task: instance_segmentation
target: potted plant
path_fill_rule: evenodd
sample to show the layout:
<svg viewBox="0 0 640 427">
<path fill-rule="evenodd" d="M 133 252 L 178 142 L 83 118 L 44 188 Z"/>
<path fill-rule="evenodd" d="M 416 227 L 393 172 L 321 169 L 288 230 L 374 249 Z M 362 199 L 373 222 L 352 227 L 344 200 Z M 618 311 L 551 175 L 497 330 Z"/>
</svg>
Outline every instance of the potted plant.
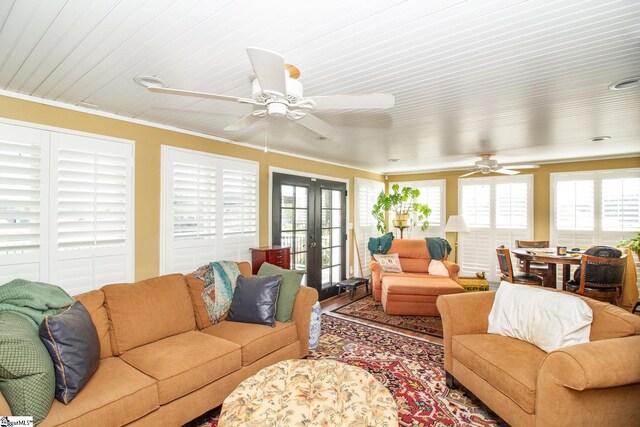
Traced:
<svg viewBox="0 0 640 427">
<path fill-rule="evenodd" d="M 619 242 L 616 246 L 616 247 L 623 248 L 628 248 L 637 253 L 637 254 L 640 260 L 640 232 L 638 232 L 636 236 L 630 239 Z"/>
<path fill-rule="evenodd" d="M 380 193 L 374 206 L 371 213 L 376 220 L 376 228 L 380 233 L 384 233 L 386 229 L 385 217 L 385 213 L 392 211 L 396 214 L 392 224 L 396 227 L 408 227 L 411 214 L 415 214 L 416 221 L 421 224 L 421 231 L 426 230 L 429 224 L 428 219 L 431 209 L 425 204 L 419 203 L 417 200 L 420 194 L 420 190 L 410 187 L 404 187 L 400 188 L 399 184 L 393 184 L 391 188 L 390 194 Z"/>
</svg>

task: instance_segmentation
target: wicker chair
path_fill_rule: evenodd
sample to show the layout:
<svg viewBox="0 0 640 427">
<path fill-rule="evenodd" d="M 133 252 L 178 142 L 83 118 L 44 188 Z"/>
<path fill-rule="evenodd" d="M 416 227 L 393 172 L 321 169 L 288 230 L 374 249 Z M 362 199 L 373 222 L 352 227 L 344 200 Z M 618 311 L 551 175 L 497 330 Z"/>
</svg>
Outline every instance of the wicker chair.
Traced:
<svg viewBox="0 0 640 427">
<path fill-rule="evenodd" d="M 513 265 L 512 267 L 511 257 L 509 249 L 502 247 L 495 249 L 497 250 L 498 262 L 500 270 L 502 276 L 501 279 L 510 283 L 528 285 L 534 285 L 538 286 L 542 285 L 542 278 L 534 274 L 514 274 Z"/>
<path fill-rule="evenodd" d="M 586 254 L 582 256 L 579 277 L 571 281 L 567 282 L 566 287 L 567 291 L 576 293 L 583 296 L 610 303 L 615 304 L 618 297 L 621 295 L 624 275 L 626 266 L 626 254 L 618 258 L 600 257 Z"/>
</svg>

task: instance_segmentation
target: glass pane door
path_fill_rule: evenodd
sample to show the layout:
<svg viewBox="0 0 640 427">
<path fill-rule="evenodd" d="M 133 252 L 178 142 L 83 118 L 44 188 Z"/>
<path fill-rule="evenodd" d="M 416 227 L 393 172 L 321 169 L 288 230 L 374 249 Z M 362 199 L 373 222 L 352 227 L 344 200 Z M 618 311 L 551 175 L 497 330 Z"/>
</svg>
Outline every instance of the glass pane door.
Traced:
<svg viewBox="0 0 640 427">
<path fill-rule="evenodd" d="M 280 214 L 281 220 L 280 241 L 280 245 L 290 247 L 291 255 L 291 269 L 303 271 L 307 271 L 307 249 L 308 219 L 309 215 L 308 204 L 308 187 L 295 185 L 287 185 L 283 184 L 280 186 L 281 192 L 281 203 Z M 303 278 L 303 283 L 306 284 L 307 274 Z"/>
<path fill-rule="evenodd" d="M 346 277 L 346 184 L 342 183 L 282 174 L 273 174 L 272 237 L 272 244 L 291 247 L 291 269 L 306 271 L 303 283 L 316 288 L 320 294 L 320 299 L 324 299 L 336 294 L 337 290 L 335 284 Z"/>
</svg>

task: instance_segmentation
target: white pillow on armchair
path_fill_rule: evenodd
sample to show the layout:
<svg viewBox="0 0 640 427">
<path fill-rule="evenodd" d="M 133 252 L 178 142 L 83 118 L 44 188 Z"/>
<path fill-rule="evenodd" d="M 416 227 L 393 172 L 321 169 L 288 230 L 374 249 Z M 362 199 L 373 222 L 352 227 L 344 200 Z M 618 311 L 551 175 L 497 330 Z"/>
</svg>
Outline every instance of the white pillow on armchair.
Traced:
<svg viewBox="0 0 640 427">
<path fill-rule="evenodd" d="M 550 352 L 565 347 L 589 342 L 590 329 L 593 317 L 591 308 L 579 297 L 532 286 L 516 284 L 502 281 L 496 294 L 493 305 L 488 318 L 488 333 L 492 333 L 515 338 L 531 343 L 546 352 Z"/>
</svg>

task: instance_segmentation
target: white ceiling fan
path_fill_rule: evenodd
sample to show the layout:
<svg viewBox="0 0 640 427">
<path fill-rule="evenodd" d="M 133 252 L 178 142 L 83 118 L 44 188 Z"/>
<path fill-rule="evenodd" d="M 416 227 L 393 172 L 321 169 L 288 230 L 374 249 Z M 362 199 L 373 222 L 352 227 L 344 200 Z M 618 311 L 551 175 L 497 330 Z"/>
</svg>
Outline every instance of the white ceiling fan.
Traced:
<svg viewBox="0 0 640 427">
<path fill-rule="evenodd" d="M 143 85 L 151 92 L 243 103 L 261 107 L 223 129 L 230 131 L 239 131 L 249 127 L 257 121 L 268 116 L 277 118 L 286 117 L 318 134 L 323 139 L 329 139 L 339 134 L 337 130 L 324 121 L 309 112 L 316 110 L 351 109 L 383 109 L 393 107 L 395 100 L 394 95 L 385 93 L 350 95 L 338 95 L 303 97 L 303 85 L 297 79 L 300 73 L 296 67 L 285 63 L 283 57 L 274 52 L 257 48 L 247 48 L 247 52 L 256 77 L 252 82 L 252 91 L 251 98 L 246 98 L 171 88 L 159 78 L 140 76 L 135 78 L 136 83 Z"/>
<path fill-rule="evenodd" d="M 468 173 L 462 175 L 459 177 L 467 177 L 481 172 L 484 175 L 491 173 L 496 173 L 506 175 L 515 175 L 521 173 L 517 170 L 504 168 L 495 160 L 491 158 L 492 154 L 480 154 L 481 160 L 476 161 L 472 170 Z M 532 169 L 539 168 L 539 165 L 518 165 L 512 167 L 518 169 Z"/>
</svg>

